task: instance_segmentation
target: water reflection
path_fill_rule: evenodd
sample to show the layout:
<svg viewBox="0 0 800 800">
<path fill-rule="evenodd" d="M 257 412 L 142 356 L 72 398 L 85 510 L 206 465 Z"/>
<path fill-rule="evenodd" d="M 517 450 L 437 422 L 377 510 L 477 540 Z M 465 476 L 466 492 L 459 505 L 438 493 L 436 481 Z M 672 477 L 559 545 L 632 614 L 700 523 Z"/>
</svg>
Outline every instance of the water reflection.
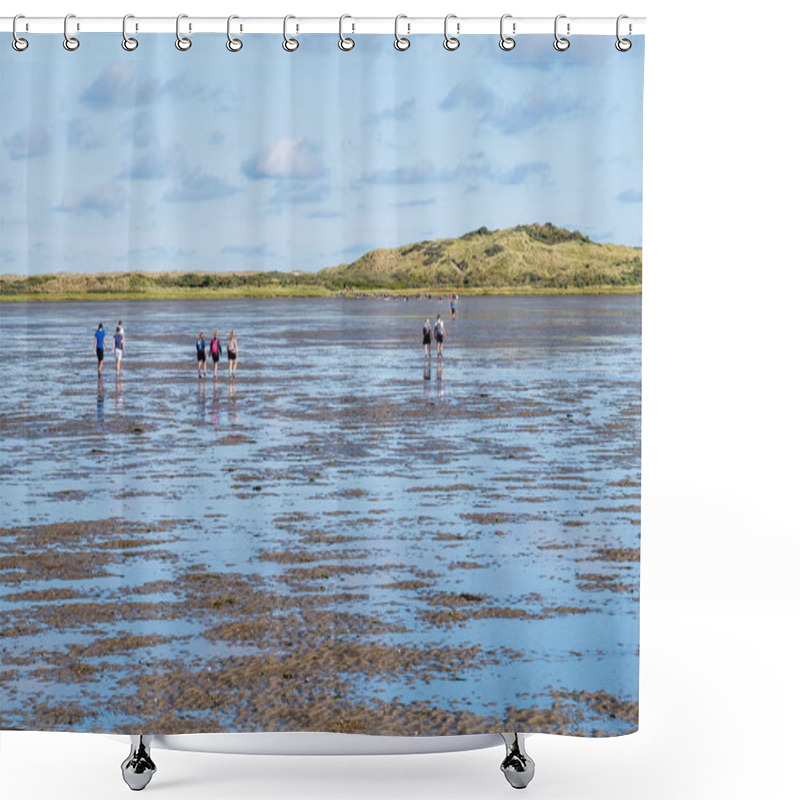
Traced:
<svg viewBox="0 0 800 800">
<path fill-rule="evenodd" d="M 229 401 L 228 408 L 231 422 L 236 423 L 239 417 L 238 411 L 237 392 L 235 383 L 231 381 L 229 384 Z"/>
<path fill-rule="evenodd" d="M 104 426 L 104 381 L 93 395 L 94 369 L 63 370 L 46 381 L 28 382 L 8 359 L 0 361 L 7 408 L 0 445 L 4 466 L 3 515 L 25 521 L 103 520 L 116 515 L 149 523 L 167 516 L 180 519 L 179 538 L 166 545 L 177 560 L 157 561 L 165 581 L 188 565 L 272 576 L 283 570 L 284 555 L 342 558 L 342 592 L 334 602 L 349 613 L 366 591 L 407 633 L 392 634 L 397 642 L 423 647 L 447 637 L 511 642 L 526 658 L 483 680 L 498 688 L 483 696 L 504 705 L 514 701 L 501 686 L 523 685 L 532 691 L 556 680 L 561 687 L 615 691 L 636 667 L 636 595 L 615 585 L 623 581 L 635 588 L 638 565 L 597 560 L 596 547 L 638 548 L 638 406 L 640 398 L 638 299 L 610 296 L 593 298 L 477 298 L 460 311 L 458 337 L 451 337 L 446 398 L 444 359 L 423 360 L 423 403 L 419 403 L 419 349 L 405 304 L 350 301 L 345 314 L 331 301 L 211 301 L 207 304 L 137 303 L 137 327 L 150 334 L 139 345 L 148 371 L 127 371 L 123 382 L 111 384 L 112 416 Z M 274 343 L 277 356 L 245 375 L 241 404 L 230 380 L 224 418 L 221 384 L 206 401 L 207 383 L 198 380 L 196 408 L 191 402 L 192 373 L 185 369 L 185 335 L 199 309 L 237 320 L 243 339 Z M 4 340 L 20 342 L 39 372 L 52 351 L 48 343 L 76 338 L 95 305 L 57 304 L 47 307 L 3 308 L 0 325 Z M 106 480 L 85 493 L 85 477 L 112 426 L 126 452 L 125 485 Z M 416 569 L 443 572 L 455 614 L 466 614 L 463 628 L 451 626 L 449 606 L 429 607 L 427 589 L 388 588 L 417 577 Z M 189 621 L 174 621 L 189 658 L 205 658 L 209 645 Z M 192 473 L 226 474 L 232 467 L 253 480 L 233 493 L 226 483 L 186 480 Z M 512 616 L 518 608 L 539 613 L 528 592 L 567 614 L 529 621 Z M 460 702 L 466 683 L 432 680 L 429 692 Z M 462 590 L 487 598 L 473 607 L 499 614 L 468 621 L 472 602 L 458 597 Z M 388 696 L 417 697 L 401 676 L 387 688 Z M 152 579 L 149 570 L 126 570 L 125 587 Z M 83 591 L 105 593 L 119 582 L 82 582 Z M 536 548 L 536 558 L 513 558 L 521 539 Z M 103 631 L 74 632 L 76 644 L 91 644 Z M 206 415 L 226 436 L 216 436 L 200 422 Z M 347 543 L 351 535 L 371 544 L 363 550 Z M 260 548 L 279 561 L 255 561 Z M 620 648 L 607 647 L 608 625 Z M 277 533 L 256 543 L 251 532 Z M 438 622 L 420 624 L 420 609 Z M 96 400 L 97 423 L 92 417 L 89 397 Z M 432 454 L 442 469 L 429 470 Z M 573 413 L 568 434 L 562 419 Z M 360 340 L 365 349 L 348 358 Z M 276 581 L 284 594 L 295 590 Z"/>
<path fill-rule="evenodd" d="M 104 421 L 104 389 L 102 379 L 98 377 L 97 392 L 97 398 L 96 402 L 97 408 L 97 418 L 98 422 L 103 423 Z"/>
<path fill-rule="evenodd" d="M 212 402 L 212 422 L 215 428 L 218 428 L 219 423 L 220 397 L 219 389 L 216 378 L 213 385 Z"/>
<path fill-rule="evenodd" d="M 114 402 L 115 411 L 119 413 L 123 413 L 125 403 L 124 399 L 125 395 L 124 389 L 125 385 L 120 374 L 116 374 Z"/>
<path fill-rule="evenodd" d="M 201 380 L 198 384 L 197 411 L 197 418 L 200 423 L 205 422 L 206 410 L 206 382 Z"/>
</svg>

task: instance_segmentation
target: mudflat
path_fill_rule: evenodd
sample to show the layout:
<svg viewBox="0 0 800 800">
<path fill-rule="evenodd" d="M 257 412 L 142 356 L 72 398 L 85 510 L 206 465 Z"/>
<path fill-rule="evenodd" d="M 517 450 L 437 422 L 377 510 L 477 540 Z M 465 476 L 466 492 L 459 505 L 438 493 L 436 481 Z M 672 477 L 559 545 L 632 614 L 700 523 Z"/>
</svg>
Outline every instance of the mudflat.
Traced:
<svg viewBox="0 0 800 800">
<path fill-rule="evenodd" d="M 454 321 L 439 300 L 223 300 L 205 303 L 17 304 L 3 308 L 0 336 L 15 343 L 17 357 L 0 361 L 6 403 L 0 417 L 4 485 L 0 556 L 0 728 L 180 732 L 312 729 L 361 733 L 439 735 L 510 729 L 586 735 L 615 735 L 636 729 L 638 650 L 640 368 L 640 297 L 463 297 Z M 217 328 L 223 340 L 235 328 L 241 352 L 237 378 L 229 380 L 223 355 L 217 378 L 197 378 L 194 339 Z M 91 350 L 91 334 L 100 320 L 110 327 L 123 318 L 128 346 L 119 381 L 110 362 L 99 382 Z M 444 358 L 423 359 L 420 325 L 441 312 L 448 327 Z"/>
</svg>

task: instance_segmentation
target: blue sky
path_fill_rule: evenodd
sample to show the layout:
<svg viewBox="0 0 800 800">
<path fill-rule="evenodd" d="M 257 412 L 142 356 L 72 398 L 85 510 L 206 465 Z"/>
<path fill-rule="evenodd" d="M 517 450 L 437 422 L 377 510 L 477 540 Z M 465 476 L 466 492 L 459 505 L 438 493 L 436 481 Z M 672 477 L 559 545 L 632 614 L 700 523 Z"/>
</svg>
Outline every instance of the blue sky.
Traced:
<svg viewBox="0 0 800 800">
<path fill-rule="evenodd" d="M 631 52 L 616 52 L 613 37 L 575 37 L 568 52 L 556 53 L 548 36 L 519 37 L 514 51 L 500 51 L 496 36 L 465 36 L 458 51 L 446 52 L 438 36 L 414 36 L 409 51 L 397 53 L 391 36 L 359 36 L 354 51 L 341 53 L 333 35 L 306 35 L 297 53 L 285 54 L 276 35 L 246 36 L 242 52 L 229 54 L 220 35 L 197 35 L 189 52 L 178 52 L 172 35 L 142 35 L 138 51 L 124 52 L 116 35 L 85 35 L 78 51 L 66 53 L 60 36 L 36 35 L 26 53 L 0 48 L 0 273 L 188 269 L 312 269 L 352 261 L 368 249 L 460 234 L 484 225 L 493 228 L 547 221 L 584 232 L 599 241 L 641 245 L 643 37 L 635 37 Z"/>
</svg>

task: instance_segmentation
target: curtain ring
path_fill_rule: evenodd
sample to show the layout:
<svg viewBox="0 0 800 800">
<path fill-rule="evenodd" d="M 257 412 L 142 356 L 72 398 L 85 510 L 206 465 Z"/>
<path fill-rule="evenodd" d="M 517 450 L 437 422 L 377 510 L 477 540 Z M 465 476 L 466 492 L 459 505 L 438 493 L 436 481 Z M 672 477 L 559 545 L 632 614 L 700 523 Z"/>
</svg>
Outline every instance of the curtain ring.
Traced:
<svg viewBox="0 0 800 800">
<path fill-rule="evenodd" d="M 76 14 L 67 14 L 64 19 L 64 39 L 63 46 L 66 50 L 71 51 L 77 50 L 80 44 L 79 40 L 75 37 L 70 36 L 68 33 L 68 20 L 76 18 Z"/>
<path fill-rule="evenodd" d="M 180 23 L 182 19 L 188 18 L 188 14 L 179 14 L 176 19 L 176 38 L 175 47 L 181 51 L 187 51 L 192 45 L 192 41 L 187 37 L 182 36 L 180 29 Z"/>
<path fill-rule="evenodd" d="M 560 19 L 566 19 L 568 15 L 560 14 L 555 17 L 554 28 L 555 41 L 554 42 L 554 48 L 561 52 L 566 51 L 570 45 L 569 39 L 559 36 L 558 29 L 558 24 Z M 567 26 L 567 35 L 570 31 L 570 24 L 568 21 Z"/>
<path fill-rule="evenodd" d="M 139 44 L 137 39 L 129 36 L 128 37 L 126 28 L 128 20 L 136 18 L 132 14 L 128 14 L 123 17 L 122 26 L 122 41 L 121 45 L 123 49 L 130 52 L 136 50 Z"/>
<path fill-rule="evenodd" d="M 12 46 L 16 51 L 21 52 L 27 49 L 29 42 L 24 38 L 19 37 L 17 34 L 17 21 L 26 17 L 20 14 L 15 16 L 14 16 L 12 24 L 12 33 L 13 35 Z"/>
<path fill-rule="evenodd" d="M 504 35 L 504 23 L 506 19 L 512 18 L 512 14 L 505 14 L 501 16 L 500 23 L 500 39 L 499 46 L 502 50 L 507 51 L 513 50 L 516 44 L 514 37 Z M 515 23 L 512 26 L 512 32 L 515 32 Z"/>
<path fill-rule="evenodd" d="M 632 43 L 629 39 L 620 37 L 620 22 L 624 19 L 629 19 L 628 15 L 621 15 L 617 18 L 616 27 L 616 39 L 615 46 L 618 51 L 625 52 L 631 49 Z M 629 24 L 629 34 L 631 30 L 631 26 Z"/>
<path fill-rule="evenodd" d="M 450 19 L 457 19 L 457 15 L 453 14 L 448 14 L 444 20 L 444 38 L 443 47 L 449 51 L 456 51 L 460 45 L 459 39 L 455 36 L 449 36 L 448 31 L 448 23 Z M 460 24 L 457 23 L 456 33 L 458 33 L 460 29 Z"/>
<path fill-rule="evenodd" d="M 399 51 L 403 51 L 408 50 L 411 44 L 410 39 L 404 37 L 400 37 L 399 32 L 399 19 L 407 19 L 406 15 L 400 14 L 395 19 L 395 38 L 394 47 Z M 410 25 L 407 24 L 409 34 L 410 32 Z"/>
<path fill-rule="evenodd" d="M 243 45 L 242 40 L 231 36 L 231 21 L 240 18 L 236 15 L 232 15 L 228 17 L 227 26 L 227 38 L 226 47 L 231 52 L 237 52 L 242 49 Z"/>
<path fill-rule="evenodd" d="M 287 33 L 288 27 L 288 20 L 297 18 L 292 15 L 288 15 L 284 17 L 283 30 L 283 36 L 284 40 L 282 44 L 283 49 L 288 52 L 293 52 L 299 48 L 299 41 L 295 38 L 290 38 Z"/>
<path fill-rule="evenodd" d="M 338 45 L 341 50 L 346 51 L 353 50 L 355 43 L 353 39 L 343 35 L 343 23 L 345 19 L 352 19 L 351 15 L 345 14 L 339 18 L 339 40 Z"/>
</svg>

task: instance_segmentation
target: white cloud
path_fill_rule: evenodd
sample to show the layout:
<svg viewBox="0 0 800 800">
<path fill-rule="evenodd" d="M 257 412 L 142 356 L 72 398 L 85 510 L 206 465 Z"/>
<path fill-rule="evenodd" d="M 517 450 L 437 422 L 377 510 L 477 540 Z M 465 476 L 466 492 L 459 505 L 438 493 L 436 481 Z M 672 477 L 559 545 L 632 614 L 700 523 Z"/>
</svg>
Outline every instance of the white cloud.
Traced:
<svg viewBox="0 0 800 800">
<path fill-rule="evenodd" d="M 109 217 L 121 210 L 126 205 L 126 195 L 123 189 L 117 184 L 101 184 L 83 193 L 71 192 L 66 194 L 57 210 L 69 213 L 79 213 L 95 212 L 104 217 Z"/>
<path fill-rule="evenodd" d="M 268 178 L 311 178 L 323 176 L 324 169 L 316 150 L 309 141 L 301 137 L 283 137 L 263 146 L 257 153 L 242 163 L 241 170 L 246 177 L 254 180 Z"/>
</svg>

